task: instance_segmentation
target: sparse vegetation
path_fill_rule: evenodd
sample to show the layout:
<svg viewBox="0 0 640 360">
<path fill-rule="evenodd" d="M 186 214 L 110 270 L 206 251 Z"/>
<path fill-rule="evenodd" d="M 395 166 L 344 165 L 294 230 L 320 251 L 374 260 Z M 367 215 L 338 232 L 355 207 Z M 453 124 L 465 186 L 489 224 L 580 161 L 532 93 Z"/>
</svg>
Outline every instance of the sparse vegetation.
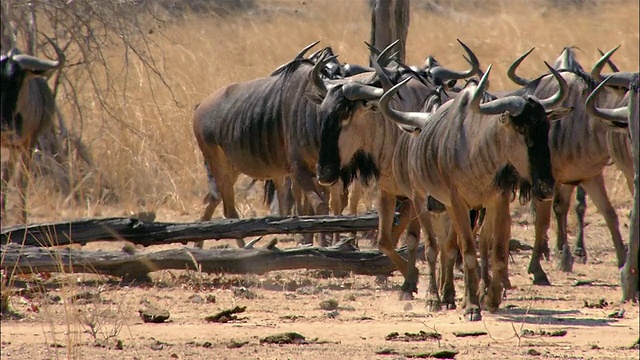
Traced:
<svg viewBox="0 0 640 360">
<path fill-rule="evenodd" d="M 210 358 L 213 353 L 238 358 L 300 357 L 303 348 L 309 358 L 373 358 L 375 350 L 385 347 L 384 335 L 395 328 L 414 334 L 426 329 L 441 336 L 423 344 L 464 358 L 522 356 L 635 358 L 638 351 L 626 349 L 637 337 L 638 306 L 629 306 L 621 319 L 607 317 L 608 310 L 584 307 L 584 299 L 618 299 L 619 288 L 608 286 L 575 286 L 562 274 L 550 269 L 556 287 L 532 287 L 525 268 L 530 249 L 516 254 L 509 268 L 515 288 L 506 294 L 515 306 L 484 317 L 486 336 L 458 340 L 452 333 L 458 330 L 471 331 L 454 310 L 428 314 L 423 308 L 422 287 L 409 317 L 395 295 L 401 280 L 397 275 L 380 285 L 373 277 L 290 271 L 257 276 L 210 275 L 196 271 L 159 271 L 149 274 L 153 282 L 106 287 L 101 294 L 113 301 L 106 304 L 94 298 L 82 305 L 78 295 L 95 292 L 106 280 L 95 281 L 90 275 L 58 274 L 59 281 L 45 281 L 37 286 L 39 297 L 29 298 L 10 280 L 2 281 L 1 310 L 14 309 L 25 318 L 20 321 L 2 319 L 2 353 L 17 358 L 46 358 L 195 357 Z M 91 83 L 72 68 L 63 73 L 69 82 L 83 85 L 77 99 L 59 92 L 58 102 L 71 130 L 81 139 L 94 156 L 94 167 L 88 173 L 74 174 L 84 202 L 70 202 L 49 177 L 35 175 L 29 198 L 30 219 L 34 222 L 154 212 L 158 221 L 194 221 L 200 217 L 207 184 L 202 160 L 191 130 L 192 108 L 214 90 L 230 83 L 267 75 L 279 65 L 291 59 L 301 47 L 316 40 L 332 47 L 342 61 L 364 63 L 368 56 L 364 42 L 369 36 L 368 0 L 342 2 L 341 7 L 329 0 L 256 0 L 237 2 L 239 9 L 219 12 L 210 8 L 227 1 L 140 1 L 139 24 L 149 42 L 148 52 L 167 84 L 143 71 L 143 60 L 128 55 L 117 41 L 101 48 L 109 74 L 98 72 Z M 454 39 L 460 38 L 476 52 L 484 68 L 492 62 L 491 89 L 516 88 L 506 78 L 506 69 L 512 60 L 533 46 L 537 48 L 521 71 L 524 76 L 534 76 L 545 70 L 542 60 L 553 60 L 565 45 L 577 45 L 581 62 L 588 68 L 598 57 L 597 46 L 605 50 L 623 44 L 613 60 L 623 70 L 638 70 L 638 1 L 562 1 L 554 0 L 512 1 L 417 0 L 413 2 L 406 62 L 419 65 L 429 53 L 450 67 L 467 67 Z M 591 256 L 589 266 L 575 266 L 580 278 L 597 279 L 599 284 L 617 284 L 619 276 L 604 223 L 590 202 L 587 233 Z M 608 191 L 620 215 L 622 232 L 631 198 L 622 177 L 613 168 L 607 169 Z M 267 215 L 258 188 L 246 189 L 247 182 L 238 184 L 237 202 L 241 216 Z M 144 324 L 137 311 L 137 302 L 147 298 L 172 313 L 167 324 Z M 293 336 L 291 341 L 311 344 L 304 347 L 259 344 L 259 338 L 284 331 L 294 331 L 333 342 L 320 343 Z M 240 309 L 247 305 L 242 324 L 211 324 L 203 318 L 222 309 Z M 530 225 L 515 220 L 527 218 L 527 208 L 515 207 L 513 236 L 528 244 L 534 235 Z M 335 319 L 328 319 L 318 305 L 323 299 L 338 299 L 350 307 Z M 523 329 L 544 326 L 545 331 L 571 330 L 567 337 L 523 336 Z M 394 342 L 389 354 L 416 354 L 410 343 Z M 124 243 L 95 243 L 85 246 L 90 250 L 121 250 Z M 108 86 L 112 93 L 107 109 L 101 105 L 99 86 Z M 14 204 L 15 187 L 10 183 L 8 204 Z M 106 183 L 115 197 L 100 196 Z M 420 264 L 421 286 L 426 282 L 424 264 Z M 16 217 L 3 218 L 4 225 L 12 225 Z M 188 299 L 194 293 L 206 301 Z M 616 321 L 625 326 L 605 326 Z M 278 247 L 294 246 L 280 241 Z M 127 251 L 144 252 L 127 246 Z M 93 343 L 108 345 L 97 349 Z"/>
</svg>

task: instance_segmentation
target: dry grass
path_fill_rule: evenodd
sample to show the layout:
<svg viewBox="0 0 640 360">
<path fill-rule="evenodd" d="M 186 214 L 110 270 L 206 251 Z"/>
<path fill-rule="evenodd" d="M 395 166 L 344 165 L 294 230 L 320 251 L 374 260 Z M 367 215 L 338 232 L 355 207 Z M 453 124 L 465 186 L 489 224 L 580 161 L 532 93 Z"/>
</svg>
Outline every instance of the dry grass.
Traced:
<svg viewBox="0 0 640 360">
<path fill-rule="evenodd" d="M 369 37 L 369 14 L 366 1 L 348 1 L 341 7 L 327 0 L 285 1 L 258 1 L 261 10 L 250 14 L 223 18 L 190 14 L 161 23 L 149 21 L 148 27 L 157 46 L 151 49 L 160 60 L 159 67 L 172 88 L 176 102 L 158 80 L 142 71 L 142 64 L 129 60 L 129 71 L 123 71 L 124 59 L 121 49 L 108 49 L 109 70 L 119 89 L 128 96 L 108 98 L 111 111 L 125 122 L 106 121 L 96 103 L 97 95 L 88 84 L 82 91 L 83 107 L 91 120 L 82 127 L 72 126 L 89 146 L 95 158 L 96 173 L 103 178 L 89 177 L 85 182 L 87 200 L 81 204 L 68 203 L 45 179 L 36 180 L 31 190 L 29 204 L 33 221 L 128 213 L 143 210 L 158 210 L 160 217 L 181 217 L 186 220 L 196 220 L 200 214 L 202 197 L 207 189 L 201 155 L 194 140 L 191 125 L 192 108 L 214 90 L 234 82 L 263 76 L 290 59 L 303 46 L 318 39 L 325 45 L 331 45 L 342 61 L 364 63 L 367 57 L 364 41 Z M 506 78 L 506 67 L 519 55 L 534 45 L 537 49 L 521 69 L 523 76 L 534 76 L 544 70 L 543 60 L 552 61 L 566 45 L 574 45 L 580 48 L 580 60 L 588 69 L 598 57 L 596 47 L 607 50 L 618 44 L 623 45 L 613 59 L 623 70 L 638 71 L 638 1 L 607 1 L 589 2 L 582 8 L 551 6 L 552 1 L 439 1 L 454 10 L 445 14 L 437 14 L 424 10 L 422 1 L 413 1 L 407 50 L 407 63 L 418 64 L 430 53 L 450 67 L 467 67 L 455 38 L 465 42 L 476 52 L 484 67 L 493 62 L 491 85 L 493 90 L 515 87 Z M 264 212 L 255 193 L 247 193 L 238 199 L 241 213 L 246 216 Z M 109 183 L 117 195 L 118 202 L 109 204 L 94 190 Z M 75 105 L 60 98 L 59 103 L 67 118 L 72 119 Z"/>
</svg>

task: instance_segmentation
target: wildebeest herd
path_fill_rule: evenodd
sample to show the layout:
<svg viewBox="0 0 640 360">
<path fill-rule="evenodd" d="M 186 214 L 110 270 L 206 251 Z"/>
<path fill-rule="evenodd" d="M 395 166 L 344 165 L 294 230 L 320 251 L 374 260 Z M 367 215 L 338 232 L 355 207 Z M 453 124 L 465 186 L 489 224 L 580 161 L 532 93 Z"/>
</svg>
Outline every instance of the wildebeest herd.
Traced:
<svg viewBox="0 0 640 360">
<path fill-rule="evenodd" d="M 277 196 L 280 214 L 289 214 L 288 193 L 293 193 L 296 214 L 341 214 L 350 189 L 376 181 L 376 206 L 379 216 L 377 244 L 404 276 L 401 298 L 412 298 L 417 289 L 418 275 L 416 260 L 421 231 L 425 233 L 428 274 L 427 306 L 432 309 L 456 308 L 452 271 L 459 254 L 464 272 L 464 306 L 467 320 L 481 320 L 481 307 L 494 311 L 500 306 L 504 291 L 510 287 L 507 258 L 511 227 L 510 204 L 517 195 L 521 203 L 530 202 L 535 213 L 535 241 L 529 268 L 534 284 L 550 284 L 539 260 L 550 255 L 547 234 L 552 208 L 557 220 L 557 253 L 562 269 L 570 272 L 573 260 L 567 241 L 567 215 L 573 189 L 580 184 L 606 219 L 616 252 L 625 299 L 638 297 L 638 203 L 635 195 L 628 252 L 621 235 L 617 215 L 606 194 L 603 169 L 612 160 L 621 168 L 632 191 L 638 192 L 638 73 L 619 72 L 610 59 L 616 48 L 603 55 L 588 74 L 576 60 L 573 48 L 565 48 L 548 68 L 549 72 L 531 80 L 516 76 L 516 69 L 531 51 L 514 61 L 508 76 L 521 87 L 516 90 L 488 92 L 491 64 L 484 71 L 472 50 L 461 42 L 471 68 L 463 72 L 448 69 L 429 56 L 422 66 L 406 66 L 393 54 L 395 43 L 381 51 L 371 47 L 373 67 L 340 63 L 329 46 L 306 56 L 316 42 L 304 47 L 291 61 L 277 68 L 268 76 L 220 88 L 196 107 L 193 122 L 194 135 L 204 158 L 209 184 L 202 221 L 209 220 L 221 202 L 225 218 L 238 218 L 233 187 L 240 173 L 265 182 Z M 12 51 L 1 56 L 2 145 L 21 150 L 23 164 L 29 164 L 38 136 L 50 126 L 53 103 L 41 89 L 44 79 L 64 62 L 62 52 L 55 46 L 59 61 L 46 61 Z M 404 230 L 410 256 L 405 260 L 394 251 Z M 2 212 L 5 216 L 5 186 L 12 174 L 14 160 L 3 169 Z M 23 219 L 26 223 L 25 177 L 21 176 Z M 611 74 L 601 74 L 607 62 L 615 71 Z M 435 278 L 439 253 L 440 277 Z M 583 244 L 577 254 L 586 257 Z M 448 232 L 435 231 L 444 225 Z M 320 238 L 321 246 L 329 240 Z"/>
</svg>

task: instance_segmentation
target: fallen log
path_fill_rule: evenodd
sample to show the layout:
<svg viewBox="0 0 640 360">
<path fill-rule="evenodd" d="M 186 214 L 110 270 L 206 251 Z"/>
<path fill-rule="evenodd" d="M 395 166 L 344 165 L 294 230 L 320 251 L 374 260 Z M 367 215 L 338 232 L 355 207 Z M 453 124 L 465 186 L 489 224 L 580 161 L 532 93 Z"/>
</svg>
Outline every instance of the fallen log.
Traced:
<svg viewBox="0 0 640 360">
<path fill-rule="evenodd" d="M 131 254 L 121 251 L 87 251 L 72 249 L 47 249 L 39 247 L 30 247 L 11 244 L 0 247 L 1 266 L 5 274 L 20 273 L 55 272 L 95 273 L 130 278 L 143 278 L 150 272 L 169 269 L 184 270 L 199 270 L 206 273 L 255 274 L 263 274 L 271 271 L 297 269 L 319 269 L 339 271 L 351 271 L 357 274 L 372 275 L 390 275 L 396 268 L 387 256 L 378 251 L 345 251 L 329 248 L 306 247 L 281 250 L 276 248 L 272 250 L 262 249 L 226 249 L 206 250 L 195 248 L 184 248 L 150 252 L 142 252 Z M 407 258 L 407 247 L 396 250 L 402 257 Z M 419 251 L 424 252 L 424 247 L 421 243 Z"/>
<path fill-rule="evenodd" d="M 191 223 L 148 222 L 133 218 L 117 218 L 91 219 L 68 222 L 45 223 L 10 227 L 2 230 L 0 238 L 1 244 L 14 243 L 31 246 L 45 247 L 75 244 L 83 245 L 96 241 L 127 241 L 145 246 L 178 243 L 186 244 L 191 241 L 214 239 L 229 239 L 276 234 L 353 232 L 377 229 L 379 217 L 374 213 L 357 216 L 327 216 L 270 217 L 239 219 L 222 219 L 205 222 Z"/>
</svg>

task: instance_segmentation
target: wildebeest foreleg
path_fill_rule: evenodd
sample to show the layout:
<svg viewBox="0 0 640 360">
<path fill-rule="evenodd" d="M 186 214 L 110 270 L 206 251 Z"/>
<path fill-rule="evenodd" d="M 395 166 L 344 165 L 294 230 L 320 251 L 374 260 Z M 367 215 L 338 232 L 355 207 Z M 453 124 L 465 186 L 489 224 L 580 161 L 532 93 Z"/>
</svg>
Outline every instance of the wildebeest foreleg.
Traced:
<svg viewBox="0 0 640 360">
<path fill-rule="evenodd" d="M 508 277 L 508 258 L 509 244 L 511 225 L 511 216 L 509 210 L 509 200 L 508 195 L 502 195 L 496 203 L 487 208 L 487 213 L 491 227 L 491 234 L 481 234 L 481 243 L 483 238 L 491 242 L 491 264 L 492 276 L 485 303 L 489 311 L 494 312 L 498 309 L 502 299 L 503 289 L 503 279 Z M 483 229 L 483 233 L 488 232 L 487 229 Z"/>
<path fill-rule="evenodd" d="M 535 213 L 535 237 L 533 250 L 528 269 L 528 273 L 533 275 L 533 284 L 538 285 L 550 285 L 549 280 L 540 263 L 543 251 L 548 241 L 546 235 L 549 228 L 552 203 L 548 201 L 544 202 L 536 200 L 532 200 Z"/>
<path fill-rule="evenodd" d="M 18 188 L 19 190 L 21 209 L 21 223 L 26 224 L 28 215 L 27 206 L 28 189 L 29 185 L 29 180 L 31 176 L 31 171 L 33 156 L 33 150 L 34 150 L 32 146 L 27 146 L 27 148 L 22 151 L 20 151 L 21 157 L 20 169 L 18 178 L 19 184 Z"/>
<path fill-rule="evenodd" d="M 587 255 L 586 248 L 584 244 L 584 230 L 585 224 L 584 220 L 586 212 L 586 194 L 584 190 L 581 186 L 577 186 L 576 199 L 575 209 L 578 223 L 577 227 L 576 236 L 576 240 L 573 252 L 574 256 L 582 263 L 585 264 L 587 261 Z"/>
<path fill-rule="evenodd" d="M 294 170 L 294 178 L 293 180 L 301 190 L 305 199 L 311 207 L 314 215 L 328 215 L 328 208 L 327 203 L 324 198 L 323 193 L 318 184 L 315 182 L 313 174 L 312 174 L 304 168 L 295 165 Z M 320 237 L 320 246 L 328 246 L 328 237 L 323 234 Z M 312 214 L 304 214 L 308 216 Z"/>
<path fill-rule="evenodd" d="M 440 275 L 439 282 L 440 292 L 442 295 L 442 301 L 448 310 L 452 310 L 456 309 L 454 279 L 453 271 L 456 258 L 458 253 L 457 236 L 452 222 L 450 222 L 447 237 L 439 242 L 440 250 Z"/>
<path fill-rule="evenodd" d="M 638 259 L 640 236 L 640 225 L 639 221 L 640 211 L 638 197 L 640 194 L 640 176 L 634 176 L 634 196 L 633 205 L 631 213 L 631 218 L 629 238 L 629 246 L 626 263 L 621 270 L 621 283 L 623 295 L 623 301 L 632 301 L 638 298 L 639 271 L 638 264 Z"/>
<path fill-rule="evenodd" d="M 5 216 L 6 208 L 6 192 L 8 188 L 8 184 L 12 177 L 17 165 L 17 154 L 18 150 L 12 149 L 9 153 L 9 157 L 6 162 L 4 167 L 2 169 L 2 182 L 0 190 L 0 204 L 1 208 L 0 216 L 4 222 L 6 221 Z"/>
<path fill-rule="evenodd" d="M 558 259 L 558 269 L 565 272 L 571 272 L 572 270 L 574 260 L 569 248 L 567 237 L 567 218 L 570 207 L 570 200 L 575 186 L 569 185 L 556 185 L 556 191 L 553 203 L 553 210 L 555 214 L 557 227 L 556 232 L 557 236 L 556 243 L 556 256 Z"/>
<path fill-rule="evenodd" d="M 420 225 L 426 236 L 426 258 L 428 265 L 428 286 L 426 294 L 426 305 L 429 311 L 439 311 L 441 308 L 441 304 L 437 280 L 436 266 L 438 257 L 438 244 L 432 221 L 432 215 L 426 210 L 425 203 L 425 199 L 414 194 L 413 201 L 413 208 L 419 210 L 417 215 Z M 413 253 L 411 250 L 409 254 Z"/>
<path fill-rule="evenodd" d="M 407 284 L 408 280 L 407 262 L 395 251 L 395 245 L 397 242 L 393 235 L 393 225 L 396 201 L 396 197 L 393 195 L 381 190 L 380 194 L 378 210 L 379 217 L 378 236 L 378 246 L 381 252 L 388 256 L 403 276 L 405 280 L 405 284 Z M 405 298 L 412 298 L 413 296 L 412 292 L 408 294 L 403 292 L 402 297 Z M 406 288 L 404 284 L 402 288 Z"/>
<path fill-rule="evenodd" d="M 472 321 L 478 321 L 482 318 L 479 304 L 478 289 L 477 258 L 477 254 L 475 241 L 472 237 L 472 230 L 469 221 L 469 209 L 462 200 L 458 198 L 457 194 L 454 189 L 451 195 L 451 205 L 447 209 L 458 235 L 458 244 L 463 256 L 465 291 L 465 315 L 467 320 Z"/>
<path fill-rule="evenodd" d="M 609 229 L 616 252 L 618 264 L 619 268 L 625 265 L 626 259 L 626 251 L 619 228 L 618 217 L 615 210 L 611 204 L 607 195 L 603 175 L 602 174 L 582 183 L 585 191 L 591 198 L 594 204 L 598 210 L 603 216 Z"/>
<path fill-rule="evenodd" d="M 341 215 L 346 203 L 345 199 L 348 197 L 348 190 L 344 188 L 342 181 L 338 181 L 338 183 L 333 185 L 329 187 L 329 202 L 330 210 L 332 215 Z M 335 246 L 340 240 L 340 233 L 336 232 L 338 233 L 333 233 L 333 238 L 332 242 Z"/>
</svg>

